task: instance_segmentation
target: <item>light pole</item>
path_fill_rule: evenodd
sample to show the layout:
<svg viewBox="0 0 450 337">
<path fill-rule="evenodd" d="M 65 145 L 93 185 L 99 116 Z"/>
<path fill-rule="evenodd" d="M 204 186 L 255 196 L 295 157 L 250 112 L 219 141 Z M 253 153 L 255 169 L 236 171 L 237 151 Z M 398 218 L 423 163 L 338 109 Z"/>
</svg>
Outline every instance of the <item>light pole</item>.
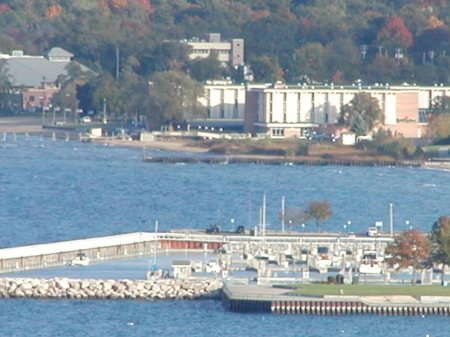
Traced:
<svg viewBox="0 0 450 337">
<path fill-rule="evenodd" d="M 347 233 L 350 232 L 350 226 L 352 222 L 351 221 L 347 221 Z"/>
<path fill-rule="evenodd" d="M 230 221 L 231 223 L 231 230 L 230 231 L 234 230 L 233 229 L 233 226 L 235 221 L 236 220 L 232 218 Z"/>
<path fill-rule="evenodd" d="M 105 124 L 107 123 L 106 108 L 106 102 L 107 102 L 106 98 L 103 98 L 103 123 Z"/>
<path fill-rule="evenodd" d="M 411 231 L 412 227 L 411 225 L 410 227 L 410 222 L 408 221 L 409 220 L 405 221 L 405 224 L 408 230 L 408 226 Z"/>
</svg>

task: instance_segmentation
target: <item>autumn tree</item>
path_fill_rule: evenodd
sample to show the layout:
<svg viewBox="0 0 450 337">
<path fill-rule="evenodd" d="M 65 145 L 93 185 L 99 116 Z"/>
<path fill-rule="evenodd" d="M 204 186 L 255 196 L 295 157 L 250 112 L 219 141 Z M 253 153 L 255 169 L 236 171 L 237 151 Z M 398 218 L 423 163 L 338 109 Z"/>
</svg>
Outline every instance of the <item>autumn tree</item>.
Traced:
<svg viewBox="0 0 450 337">
<path fill-rule="evenodd" d="M 411 283 L 415 284 L 416 271 L 422 269 L 422 268 L 428 259 L 432 249 L 431 243 L 425 234 L 417 229 L 411 229 L 403 232 L 396 237 L 394 243 L 390 244 L 386 249 L 386 254 L 392 256 L 386 260 L 389 266 L 395 268 L 396 271 L 408 268 L 412 268 L 412 276 Z"/>
<path fill-rule="evenodd" d="M 321 230 L 321 223 L 327 220 L 333 215 L 333 211 L 331 206 L 329 202 L 326 200 L 322 200 L 324 201 L 313 201 L 308 203 L 308 207 L 305 213 L 305 217 L 308 219 L 314 219 L 316 223 L 319 233 Z"/>
<path fill-rule="evenodd" d="M 383 114 L 379 106 L 377 98 L 372 98 L 369 93 L 362 92 L 355 95 L 355 97 L 347 104 L 343 106 L 340 120 L 341 124 L 349 126 L 350 130 L 360 135 L 366 135 L 368 132 L 372 131 L 375 126 L 382 123 L 383 119 Z"/>
<path fill-rule="evenodd" d="M 310 218 L 308 213 L 300 207 L 292 207 L 286 209 L 284 215 L 284 222 L 289 229 L 289 233 L 294 227 L 301 225 L 305 224 L 305 226 Z M 283 214 L 279 213 L 281 214 L 279 216 L 282 221 L 283 215 Z"/>
<path fill-rule="evenodd" d="M 445 268 L 450 265 L 450 217 L 445 215 L 441 217 L 433 224 L 430 236 L 430 239 L 433 245 L 432 251 L 430 255 L 430 261 L 431 263 L 440 265 L 441 273 L 441 281 L 444 282 Z"/>
<path fill-rule="evenodd" d="M 382 29 L 378 32 L 377 39 L 377 44 L 389 48 L 407 48 L 411 46 L 413 42 L 412 34 L 405 25 L 403 20 L 397 16 L 393 15 L 388 20 Z"/>
</svg>

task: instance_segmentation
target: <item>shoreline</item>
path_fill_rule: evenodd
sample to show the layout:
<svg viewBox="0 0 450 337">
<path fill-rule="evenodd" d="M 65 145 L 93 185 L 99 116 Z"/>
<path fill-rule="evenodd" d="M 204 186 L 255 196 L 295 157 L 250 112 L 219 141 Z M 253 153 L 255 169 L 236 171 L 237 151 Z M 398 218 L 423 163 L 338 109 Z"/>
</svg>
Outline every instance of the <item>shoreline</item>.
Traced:
<svg viewBox="0 0 450 337">
<path fill-rule="evenodd" d="M 145 154 L 145 148 L 182 153 L 195 154 L 209 154 L 213 157 L 219 156 L 213 153 L 207 148 L 198 147 L 190 145 L 188 141 L 182 140 L 154 141 L 143 141 L 112 139 L 101 139 L 93 141 L 109 145 L 136 148 L 142 148 Z M 59 131 L 70 134 L 74 137 L 79 135 L 75 132 L 56 128 L 43 128 L 42 124 L 42 120 L 40 116 L 12 116 L 10 117 L 0 117 L 0 133 L 29 134 L 43 135 Z M 253 159 L 257 161 L 264 160 L 264 164 L 270 164 L 270 162 L 274 162 L 278 163 L 279 161 L 288 162 L 296 161 L 315 162 L 319 165 L 340 165 L 339 162 L 345 162 L 344 166 L 353 166 L 352 162 L 359 166 L 378 166 L 379 160 L 368 160 L 363 158 L 350 160 L 325 160 L 319 157 L 289 157 L 272 155 L 256 154 L 226 154 L 221 157 L 233 158 L 242 161 L 250 161 Z M 403 161 L 393 160 L 394 166 L 409 166 L 403 163 L 414 163 L 414 165 L 422 168 L 439 170 L 450 171 L 450 162 L 416 161 Z"/>
</svg>

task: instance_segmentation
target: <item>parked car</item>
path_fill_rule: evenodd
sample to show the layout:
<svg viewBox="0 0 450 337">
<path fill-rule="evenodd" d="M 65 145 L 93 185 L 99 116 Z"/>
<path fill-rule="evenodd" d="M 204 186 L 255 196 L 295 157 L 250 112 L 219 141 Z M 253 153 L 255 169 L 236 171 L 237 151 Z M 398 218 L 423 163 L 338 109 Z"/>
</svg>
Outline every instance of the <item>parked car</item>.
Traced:
<svg viewBox="0 0 450 337">
<path fill-rule="evenodd" d="M 206 233 L 218 233 L 220 232 L 220 228 L 219 226 L 215 224 L 211 224 L 209 228 L 206 228 Z"/>
<path fill-rule="evenodd" d="M 308 137 L 309 140 L 324 141 L 334 142 L 336 141 L 336 137 L 335 136 L 331 134 L 321 133 L 315 133 L 309 136 Z"/>
<path fill-rule="evenodd" d="M 81 118 L 81 122 L 84 123 L 91 123 L 91 117 L 87 116 L 85 116 Z"/>
<path fill-rule="evenodd" d="M 367 235 L 373 237 L 373 236 L 377 236 L 379 235 L 378 230 L 376 227 L 369 227 L 367 233 Z"/>
</svg>

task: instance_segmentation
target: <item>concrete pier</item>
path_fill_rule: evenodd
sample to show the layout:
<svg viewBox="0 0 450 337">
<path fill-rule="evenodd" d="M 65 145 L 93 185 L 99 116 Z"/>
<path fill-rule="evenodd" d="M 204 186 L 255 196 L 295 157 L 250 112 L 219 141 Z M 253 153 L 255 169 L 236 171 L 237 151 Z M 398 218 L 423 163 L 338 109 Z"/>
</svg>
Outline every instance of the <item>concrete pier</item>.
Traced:
<svg viewBox="0 0 450 337">
<path fill-rule="evenodd" d="M 383 251 L 387 244 L 393 240 L 389 237 L 343 237 L 336 233 L 321 234 L 309 233 L 295 233 L 291 235 L 276 233 L 269 233 L 265 236 L 238 235 L 231 233 L 207 234 L 201 231 L 190 230 L 162 233 L 155 233 L 141 232 L 119 235 L 28 246 L 0 249 L 0 273 L 54 267 L 67 265 L 78 253 L 83 253 L 90 258 L 92 263 L 108 260 L 154 255 L 155 250 L 162 253 L 194 251 L 198 252 L 225 251 L 225 255 L 234 253 L 255 255 L 259 251 L 273 252 L 278 258 L 277 263 L 282 263 L 286 253 L 292 255 L 297 262 L 301 259 L 304 251 L 313 252 L 320 247 L 327 247 L 332 254 L 351 249 L 355 256 L 366 249 Z M 341 259 L 340 255 L 335 255 L 337 260 Z M 263 269 L 265 264 L 258 267 Z"/>
<path fill-rule="evenodd" d="M 235 312 L 254 312 L 267 313 L 290 314 L 332 315 L 355 314 L 402 315 L 449 315 L 450 309 L 450 296 L 422 296 L 416 297 L 408 296 L 296 296 L 287 294 L 288 290 L 267 286 L 225 284 L 222 290 L 222 302 L 226 309 Z"/>
</svg>

